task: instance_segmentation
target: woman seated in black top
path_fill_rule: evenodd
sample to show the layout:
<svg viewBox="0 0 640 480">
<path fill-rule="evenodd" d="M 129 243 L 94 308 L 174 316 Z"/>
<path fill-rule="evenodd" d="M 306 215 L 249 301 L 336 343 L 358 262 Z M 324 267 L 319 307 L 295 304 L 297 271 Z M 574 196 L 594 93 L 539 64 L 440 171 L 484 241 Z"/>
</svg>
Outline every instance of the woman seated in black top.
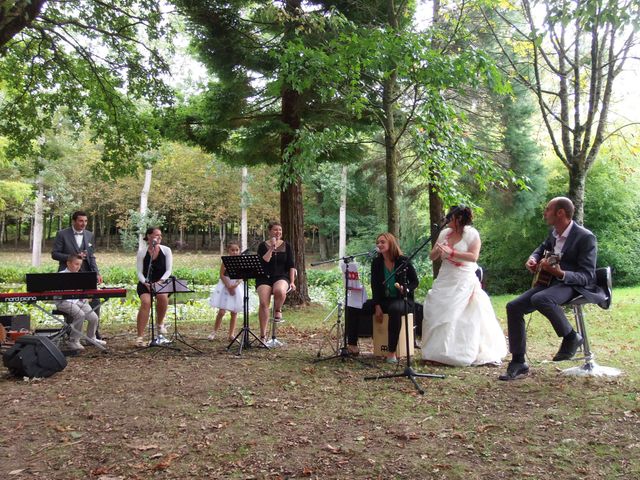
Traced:
<svg viewBox="0 0 640 480">
<path fill-rule="evenodd" d="M 372 314 L 377 322 L 382 322 L 384 313 L 389 315 L 388 330 L 388 342 L 387 363 L 397 363 L 396 351 L 402 318 L 405 311 L 405 305 L 402 296 L 402 290 L 406 280 L 408 291 L 408 312 L 414 312 L 413 294 L 419 283 L 414 266 L 409 262 L 405 271 L 399 270 L 393 275 L 389 275 L 407 259 L 402 253 L 396 238 L 390 233 L 384 233 L 379 235 L 376 241 L 376 248 L 379 254 L 371 263 L 371 280 L 372 298 L 365 302 L 361 311 L 353 308 L 348 308 L 347 319 L 348 349 L 350 354 L 358 354 L 358 325 L 360 321 L 370 321 Z"/>
<path fill-rule="evenodd" d="M 145 233 L 144 239 L 147 243 L 147 247 L 139 250 L 136 257 L 137 275 L 138 279 L 137 292 L 140 298 L 140 305 L 137 317 L 137 337 L 135 342 L 137 346 L 145 346 L 144 334 L 149 318 L 152 301 L 152 294 L 155 298 L 156 321 L 157 333 L 164 335 L 168 333 L 164 323 L 164 319 L 168 306 L 168 293 L 155 293 L 172 274 L 172 252 L 170 248 L 162 244 L 162 230 L 157 227 L 149 227 Z"/>
<path fill-rule="evenodd" d="M 293 251 L 290 245 L 282 239 L 282 226 L 278 221 L 273 221 L 268 225 L 270 239 L 261 243 L 258 248 L 257 253 L 261 259 L 266 276 L 256 279 L 256 287 L 260 303 L 259 310 L 260 338 L 264 341 L 266 337 L 271 295 L 274 295 L 274 320 L 282 320 L 282 310 L 288 289 L 295 290 L 295 271 Z"/>
</svg>

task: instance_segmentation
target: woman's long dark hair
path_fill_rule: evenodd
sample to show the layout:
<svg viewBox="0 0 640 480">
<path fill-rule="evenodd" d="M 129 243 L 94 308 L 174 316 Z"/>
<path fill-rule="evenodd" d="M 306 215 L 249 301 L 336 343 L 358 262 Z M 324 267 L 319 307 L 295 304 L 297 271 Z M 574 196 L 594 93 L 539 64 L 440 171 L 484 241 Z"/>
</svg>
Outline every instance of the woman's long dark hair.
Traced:
<svg viewBox="0 0 640 480">
<path fill-rule="evenodd" d="M 473 219 L 473 215 L 471 209 L 463 204 L 458 206 L 452 206 L 449 211 L 447 215 L 448 218 L 454 218 L 458 220 L 458 224 L 462 227 L 472 224 Z"/>
</svg>

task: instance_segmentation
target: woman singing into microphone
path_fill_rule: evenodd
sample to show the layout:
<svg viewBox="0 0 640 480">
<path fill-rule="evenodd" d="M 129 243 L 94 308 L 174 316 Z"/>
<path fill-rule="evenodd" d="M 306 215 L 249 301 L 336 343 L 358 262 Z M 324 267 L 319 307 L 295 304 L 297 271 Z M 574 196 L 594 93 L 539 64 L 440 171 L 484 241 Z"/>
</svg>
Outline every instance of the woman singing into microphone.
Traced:
<svg viewBox="0 0 640 480">
<path fill-rule="evenodd" d="M 140 306 L 137 316 L 137 331 L 136 346 L 145 346 L 144 334 L 148 321 L 151 308 L 152 290 L 159 288 L 161 283 L 168 279 L 171 275 L 172 269 L 172 252 L 170 248 L 161 244 L 162 238 L 162 233 L 159 227 L 151 227 L 146 230 L 144 238 L 147 242 L 147 248 L 138 250 L 137 257 L 137 275 L 138 279 L 137 292 L 140 298 Z M 155 304 L 157 331 L 161 334 L 167 334 L 164 319 L 168 305 L 168 294 L 155 294 Z"/>
<path fill-rule="evenodd" d="M 347 322 L 348 350 L 350 354 L 355 355 L 359 353 L 357 345 L 358 337 L 358 323 L 374 316 L 375 321 L 382 322 L 384 313 L 389 315 L 388 330 L 388 349 L 386 361 L 390 363 L 397 363 L 396 351 L 405 305 L 402 297 L 405 280 L 408 291 L 408 312 L 414 312 L 413 294 L 418 285 L 418 278 L 413 265 L 409 262 L 405 271 L 398 270 L 392 276 L 392 272 L 408 259 L 403 255 L 395 236 L 390 233 L 382 233 L 376 239 L 376 249 L 379 255 L 371 262 L 371 279 L 372 299 L 365 301 L 359 316 L 353 309 L 349 309 L 349 318 Z"/>
<path fill-rule="evenodd" d="M 260 304 L 259 308 L 260 340 L 265 341 L 266 337 L 271 295 L 274 295 L 274 320 L 282 320 L 282 308 L 289 288 L 295 290 L 295 278 L 296 274 L 293 251 L 289 243 L 282 240 L 282 224 L 274 220 L 268 226 L 270 239 L 261 243 L 258 248 L 257 253 L 261 260 L 266 276 L 256 279 L 256 287 Z"/>
</svg>

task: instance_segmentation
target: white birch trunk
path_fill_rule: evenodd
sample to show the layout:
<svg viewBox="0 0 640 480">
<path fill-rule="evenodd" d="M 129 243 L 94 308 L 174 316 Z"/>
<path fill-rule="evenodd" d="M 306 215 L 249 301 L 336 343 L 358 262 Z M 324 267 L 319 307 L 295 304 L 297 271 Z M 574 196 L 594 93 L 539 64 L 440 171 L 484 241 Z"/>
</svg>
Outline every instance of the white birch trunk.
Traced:
<svg viewBox="0 0 640 480">
<path fill-rule="evenodd" d="M 151 186 L 152 176 L 152 168 L 145 168 L 145 178 L 143 186 L 140 197 L 140 213 L 143 219 L 148 210 L 148 198 Z M 145 233 L 141 232 L 139 234 L 139 249 L 145 248 L 145 242 L 143 239 Z"/>
<path fill-rule="evenodd" d="M 220 233 L 219 237 L 220 243 L 220 256 L 221 256 L 225 255 L 225 251 L 226 233 L 225 221 L 221 219 L 220 224 Z"/>
<path fill-rule="evenodd" d="M 244 252 L 248 247 L 248 219 L 247 215 L 248 205 L 248 174 L 247 167 L 242 167 L 241 199 L 241 251 Z"/>
<path fill-rule="evenodd" d="M 339 257 L 341 258 L 346 255 L 346 218 L 347 196 L 347 166 L 342 166 L 341 185 L 341 194 L 339 216 Z"/>
<path fill-rule="evenodd" d="M 36 267 L 41 265 L 43 230 L 43 209 L 44 187 L 41 177 L 36 182 L 37 190 L 34 213 L 32 244 L 32 266 Z"/>
</svg>

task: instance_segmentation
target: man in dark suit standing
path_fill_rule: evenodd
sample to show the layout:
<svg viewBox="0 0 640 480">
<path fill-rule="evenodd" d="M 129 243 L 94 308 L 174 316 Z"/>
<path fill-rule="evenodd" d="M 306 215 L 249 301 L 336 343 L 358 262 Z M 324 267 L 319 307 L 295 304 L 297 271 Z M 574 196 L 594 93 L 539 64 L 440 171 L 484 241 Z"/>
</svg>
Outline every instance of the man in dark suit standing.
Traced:
<svg viewBox="0 0 640 480">
<path fill-rule="evenodd" d="M 525 363 L 526 343 L 526 332 L 524 316 L 536 310 L 549 319 L 557 335 L 563 339 L 560 348 L 553 358 L 554 361 L 568 360 L 574 356 L 577 350 L 583 343 L 583 339 L 572 327 L 561 305 L 567 302 L 580 293 L 593 303 L 599 303 L 605 300 L 605 293 L 597 286 L 595 273 L 597 254 L 597 242 L 593 233 L 573 221 L 574 206 L 570 199 L 563 197 L 556 197 L 547 204 L 544 213 L 544 218 L 547 224 L 553 227 L 548 237 L 531 255 L 525 264 L 526 268 L 533 273 L 540 271 L 550 274 L 549 286 L 537 285 L 507 304 L 507 312 L 509 345 L 512 357 L 505 374 L 498 378 L 506 381 L 518 379 L 527 375 L 530 367 Z M 560 257 L 558 263 L 544 257 L 545 251 Z"/>
<path fill-rule="evenodd" d="M 54 241 L 52 256 L 53 259 L 59 261 L 59 266 L 58 271 L 64 270 L 69 255 L 74 254 L 79 255 L 83 260 L 80 271 L 86 272 L 88 271 L 97 273 L 98 283 L 102 283 L 102 278 L 99 272 L 94 254 L 94 238 L 92 232 L 85 229 L 88 223 L 88 215 L 83 211 L 75 211 L 72 215 L 72 226 L 58 231 Z M 99 317 L 100 308 L 100 299 L 94 299 L 89 303 Z M 96 337 L 100 338 L 99 333 Z"/>
</svg>

